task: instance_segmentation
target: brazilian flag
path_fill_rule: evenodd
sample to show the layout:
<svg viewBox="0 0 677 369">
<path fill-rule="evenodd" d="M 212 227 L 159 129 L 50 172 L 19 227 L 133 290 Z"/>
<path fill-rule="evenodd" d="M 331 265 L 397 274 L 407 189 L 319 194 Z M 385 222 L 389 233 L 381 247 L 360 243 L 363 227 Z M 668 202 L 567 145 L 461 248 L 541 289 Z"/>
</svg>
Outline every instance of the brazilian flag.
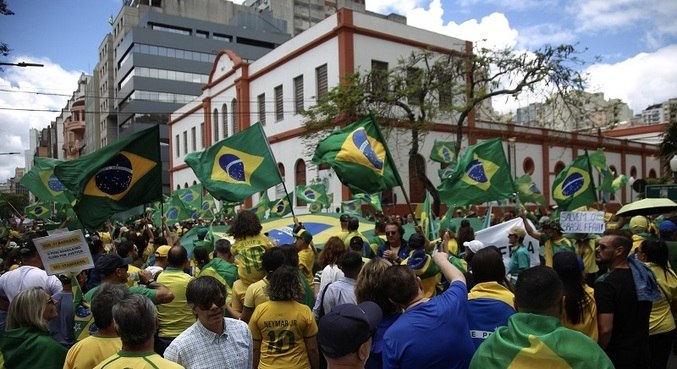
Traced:
<svg viewBox="0 0 677 369">
<path fill-rule="evenodd" d="M 470 146 L 461 159 L 457 162 L 452 175 L 443 181 L 438 188 L 441 201 L 450 206 L 456 207 L 509 198 L 515 191 L 515 186 L 512 179 L 500 138 L 495 138 Z"/>
<path fill-rule="evenodd" d="M 346 201 L 342 201 L 341 204 L 341 212 L 346 214 L 358 216 L 361 216 L 361 205 L 362 201 L 360 200 L 350 200 Z"/>
<path fill-rule="evenodd" d="M 313 214 L 320 213 L 323 207 L 323 205 L 322 204 L 315 202 L 317 203 L 312 203 L 308 205 L 308 211 Z"/>
<path fill-rule="evenodd" d="M 54 170 L 56 176 L 66 188 L 76 194 L 77 200 L 74 209 L 83 225 L 88 228 L 95 229 L 102 225 L 111 215 L 145 203 L 149 203 L 162 199 L 162 168 L 160 156 L 159 126 L 155 126 L 138 132 L 78 159 L 57 164 Z"/>
<path fill-rule="evenodd" d="M 607 165 L 606 158 L 603 149 L 597 149 L 594 153 L 588 154 L 591 166 L 595 168 L 602 177 L 598 190 L 609 193 L 614 193 L 626 185 L 628 181 L 628 177 L 623 174 L 616 175 Z"/>
<path fill-rule="evenodd" d="M 527 174 L 526 174 L 516 179 L 515 183 L 519 199 L 523 203 L 529 202 L 538 204 L 546 206 L 546 200 L 543 194 L 538 187 L 533 181 L 531 177 Z"/>
<path fill-rule="evenodd" d="M 73 197 L 61 182 L 54 174 L 54 169 L 56 165 L 64 161 L 50 158 L 35 157 L 33 166 L 30 171 L 25 174 L 19 182 L 38 198 L 44 201 L 51 201 L 59 203 L 70 204 Z"/>
<path fill-rule="evenodd" d="M 192 211 L 195 210 L 201 210 L 202 194 L 202 189 L 201 185 L 197 184 L 186 188 L 177 190 L 172 193 L 172 196 L 175 197 L 183 203 L 185 208 Z"/>
<path fill-rule="evenodd" d="M 214 212 L 216 208 L 215 201 L 213 197 L 210 193 L 206 193 L 208 194 L 203 195 L 200 209 L 200 216 L 204 219 L 210 220 L 214 219 Z"/>
<path fill-rule="evenodd" d="M 353 195 L 353 199 L 357 199 L 372 206 L 377 212 L 383 212 L 380 193 L 371 194 L 361 193 L 357 193 Z"/>
<path fill-rule="evenodd" d="M 552 196 L 559 207 L 560 211 L 570 211 L 597 202 L 597 198 L 591 170 L 591 164 L 587 152 L 582 155 L 580 155 L 568 166 L 563 169 L 556 177 L 553 184 Z"/>
<path fill-rule="evenodd" d="M 24 211 L 27 217 L 31 219 L 46 219 L 51 217 L 51 211 L 49 203 L 39 202 L 25 207 Z"/>
<path fill-rule="evenodd" d="M 191 213 L 186 209 L 184 204 L 178 196 L 172 195 L 163 205 L 163 210 L 168 224 L 171 223 L 181 222 L 182 221 L 191 219 Z"/>
<path fill-rule="evenodd" d="M 310 185 L 300 185 L 296 186 L 296 197 L 305 203 L 308 204 L 318 203 L 328 208 L 329 204 L 328 198 L 326 193 L 326 189 L 324 184 L 312 184 Z"/>
<path fill-rule="evenodd" d="M 442 163 L 449 164 L 455 161 L 456 157 L 455 146 L 454 142 L 446 141 L 435 141 L 429 157 L 430 160 Z"/>
<path fill-rule="evenodd" d="M 254 193 L 270 188 L 282 182 L 281 176 L 260 123 L 256 123 L 247 129 L 216 143 L 205 151 L 190 153 L 185 158 L 186 164 L 191 167 L 203 186 L 217 199 L 225 201 L 242 201 Z"/>
<path fill-rule="evenodd" d="M 341 182 L 355 192 L 373 193 L 382 191 L 393 187 L 402 185 L 402 181 L 380 130 L 372 115 L 350 124 L 344 128 L 333 133 L 321 141 L 318 145 L 312 160 L 314 164 L 328 163 L 335 171 Z"/>
<path fill-rule="evenodd" d="M 260 195 L 260 199 L 254 207 L 247 210 L 254 212 L 260 220 L 264 220 L 266 212 L 270 209 L 271 203 L 267 193 L 265 191 Z"/>
<path fill-rule="evenodd" d="M 434 220 L 434 215 L 432 212 L 432 203 L 433 201 L 432 196 L 427 190 L 426 195 L 421 213 L 421 226 L 423 231 L 423 235 L 429 240 L 434 240 L 438 238 L 438 230 L 437 225 Z"/>
<path fill-rule="evenodd" d="M 293 193 L 291 193 L 279 199 L 273 201 L 271 204 L 269 217 L 275 217 L 280 218 L 291 212 L 291 202 L 293 198 Z"/>
</svg>

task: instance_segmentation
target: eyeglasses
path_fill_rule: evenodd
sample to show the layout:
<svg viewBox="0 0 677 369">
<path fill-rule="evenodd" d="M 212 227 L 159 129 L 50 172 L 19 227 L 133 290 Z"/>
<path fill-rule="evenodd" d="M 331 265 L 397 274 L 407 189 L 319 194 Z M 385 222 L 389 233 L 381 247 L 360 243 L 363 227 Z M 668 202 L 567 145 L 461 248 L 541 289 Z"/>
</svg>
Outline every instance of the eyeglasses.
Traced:
<svg viewBox="0 0 677 369">
<path fill-rule="evenodd" d="M 386 232 L 384 233 L 388 236 L 392 236 L 397 234 L 399 232 L 397 231 L 388 231 L 390 232 Z"/>
<path fill-rule="evenodd" d="M 225 297 L 221 297 L 221 298 L 216 299 L 216 301 L 202 302 L 197 304 L 198 308 L 202 310 L 211 310 L 212 306 L 215 305 L 220 308 L 224 306 L 226 301 L 225 302 Z"/>
</svg>

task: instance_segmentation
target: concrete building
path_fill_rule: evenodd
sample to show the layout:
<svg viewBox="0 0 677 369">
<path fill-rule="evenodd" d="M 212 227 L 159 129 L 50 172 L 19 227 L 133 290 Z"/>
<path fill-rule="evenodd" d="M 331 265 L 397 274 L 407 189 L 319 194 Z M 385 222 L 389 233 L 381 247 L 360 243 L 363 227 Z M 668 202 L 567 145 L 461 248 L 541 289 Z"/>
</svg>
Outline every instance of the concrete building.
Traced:
<svg viewBox="0 0 677 369">
<path fill-rule="evenodd" d="M 251 7 L 259 11 L 270 11 L 276 17 L 286 21 L 287 26 L 286 33 L 296 36 L 326 18 L 336 13 L 338 9 L 345 8 L 350 9 L 356 12 L 364 13 L 375 16 L 406 24 L 406 17 L 395 14 L 383 15 L 367 11 L 365 7 L 365 0 L 332 0 L 328 1 L 322 0 L 245 0 L 242 5 Z"/>
<path fill-rule="evenodd" d="M 171 156 L 170 172 L 172 189 L 184 188 L 198 182 L 193 172 L 183 161 L 187 153 L 201 150 L 257 121 L 262 123 L 287 188 L 317 180 L 327 183 L 327 192 L 335 194 L 333 208 L 352 196 L 327 167 L 315 166 L 309 162 L 312 156 L 301 137 L 303 132 L 301 110 L 313 104 L 343 78 L 357 71 L 367 71 L 384 63 L 393 63 L 415 50 L 433 48 L 436 52 L 460 55 L 472 51 L 472 43 L 348 10 L 342 9 L 256 61 L 248 63 L 231 50 L 220 53 L 214 64 L 207 83 L 200 98 L 182 107 L 173 114 L 169 125 Z M 618 169 L 617 173 L 626 173 L 633 170 L 639 175 L 657 175 L 662 166 L 650 157 L 655 151 L 655 146 L 575 133 L 481 121 L 471 114 L 464 130 L 463 148 L 488 138 L 502 137 L 509 155 L 514 176 L 530 173 L 544 193 L 549 195 L 555 176 L 583 150 L 605 147 L 609 164 Z M 409 174 L 409 133 L 393 130 L 386 139 L 412 203 L 421 203 L 425 195 L 419 180 Z M 436 174 L 441 164 L 425 160 L 435 140 L 454 141 L 455 127 L 453 117 L 445 117 L 437 122 L 421 143 L 418 160 L 425 163 L 426 173 L 436 186 L 440 183 Z M 397 205 L 405 204 L 401 188 L 396 188 L 383 193 L 384 202 Z M 270 198 L 278 198 L 283 193 L 279 187 L 267 190 Z M 627 199 L 625 188 L 619 198 Z M 305 207 L 296 206 L 299 212 L 305 212 Z"/>
</svg>

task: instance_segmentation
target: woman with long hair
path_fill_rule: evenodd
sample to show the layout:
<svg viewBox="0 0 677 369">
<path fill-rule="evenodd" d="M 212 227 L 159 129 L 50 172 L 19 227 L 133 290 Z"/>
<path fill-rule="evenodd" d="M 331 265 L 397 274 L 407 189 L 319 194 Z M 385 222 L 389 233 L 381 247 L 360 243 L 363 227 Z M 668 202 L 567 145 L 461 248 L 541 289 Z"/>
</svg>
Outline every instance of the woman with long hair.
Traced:
<svg viewBox="0 0 677 369">
<path fill-rule="evenodd" d="M 508 318 L 516 312 L 514 306 L 514 296 L 510 284 L 507 280 L 502 255 L 494 245 L 478 250 L 472 259 L 471 264 L 475 284 L 468 294 L 468 307 L 467 311 L 468 325 L 471 332 L 493 332 L 496 328 L 507 325 Z M 476 349 L 482 343 L 487 336 L 471 334 Z"/>
<path fill-rule="evenodd" d="M 475 236 L 474 231 L 469 221 L 464 218 L 460 223 L 456 237 L 459 249 L 459 253 L 465 251 L 464 244 L 466 242 L 474 240 Z"/>
<path fill-rule="evenodd" d="M 58 369 L 62 368 L 66 357 L 67 349 L 53 339 L 48 329 L 48 321 L 57 318 L 56 301 L 40 287 L 33 287 L 20 292 L 11 302 L 8 309 L 6 321 L 6 329 L 0 347 L 4 360 L 4 367 L 9 368 L 35 368 Z"/>
<path fill-rule="evenodd" d="M 643 241 L 636 251 L 637 258 L 645 263 L 653 272 L 656 278 L 661 294 L 660 300 L 653 302 L 649 323 L 650 368 L 654 369 L 658 368 L 665 369 L 667 364 L 675 334 L 676 325 L 673 316 L 677 306 L 677 274 L 669 267 L 668 256 L 668 251 L 665 241 L 648 239 Z"/>
<path fill-rule="evenodd" d="M 267 290 L 269 300 L 256 307 L 249 323 L 254 341 L 254 368 L 283 368 L 316 369 L 319 365 L 319 351 L 316 339 L 318 328 L 309 308 L 297 301 L 302 298 L 303 291 L 301 276 L 297 267 L 283 265 L 274 271 L 269 277 L 269 284 Z"/>
<path fill-rule="evenodd" d="M 569 251 L 560 251 L 553 256 L 553 268 L 559 276 L 563 284 L 564 289 L 565 303 L 564 310 L 561 317 L 562 325 L 568 328 L 573 329 L 585 334 L 595 341 L 598 341 L 598 330 L 597 311 L 593 289 L 584 282 L 584 273 L 582 260 L 573 252 Z"/>
<path fill-rule="evenodd" d="M 344 276 L 343 272 L 339 269 L 338 262 L 346 251 L 346 246 L 339 237 L 334 236 L 328 239 L 319 255 L 319 262 L 322 269 L 319 286 L 317 286 L 316 295 L 317 297 L 321 293 L 328 284 L 335 281 Z M 316 286 L 315 282 L 313 287 L 315 291 Z M 318 307 L 316 300 L 316 308 Z"/>
<path fill-rule="evenodd" d="M 382 309 L 383 317 L 372 339 L 372 345 L 369 357 L 365 364 L 365 369 L 382 369 L 383 337 L 385 332 L 392 324 L 399 317 L 400 313 L 386 295 L 382 285 L 382 278 L 383 274 L 392 264 L 384 258 L 376 257 L 366 264 L 363 267 L 357 278 L 355 288 L 356 300 L 358 304 L 367 301 L 375 302 Z"/>
</svg>

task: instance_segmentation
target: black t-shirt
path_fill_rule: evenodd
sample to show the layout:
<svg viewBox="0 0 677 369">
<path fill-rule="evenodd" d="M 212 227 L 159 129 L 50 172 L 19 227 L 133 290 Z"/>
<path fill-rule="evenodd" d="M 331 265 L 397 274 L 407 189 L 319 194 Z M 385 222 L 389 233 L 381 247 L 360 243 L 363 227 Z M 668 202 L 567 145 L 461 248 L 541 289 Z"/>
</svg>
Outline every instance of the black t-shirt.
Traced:
<svg viewBox="0 0 677 369">
<path fill-rule="evenodd" d="M 649 318 L 652 306 L 651 302 L 637 300 L 635 284 L 630 269 L 615 269 L 595 283 L 594 292 L 598 314 L 613 313 L 613 329 L 610 341 L 605 351 L 617 369 L 624 368 L 648 368 L 649 356 L 648 336 L 649 326 Z"/>
</svg>

